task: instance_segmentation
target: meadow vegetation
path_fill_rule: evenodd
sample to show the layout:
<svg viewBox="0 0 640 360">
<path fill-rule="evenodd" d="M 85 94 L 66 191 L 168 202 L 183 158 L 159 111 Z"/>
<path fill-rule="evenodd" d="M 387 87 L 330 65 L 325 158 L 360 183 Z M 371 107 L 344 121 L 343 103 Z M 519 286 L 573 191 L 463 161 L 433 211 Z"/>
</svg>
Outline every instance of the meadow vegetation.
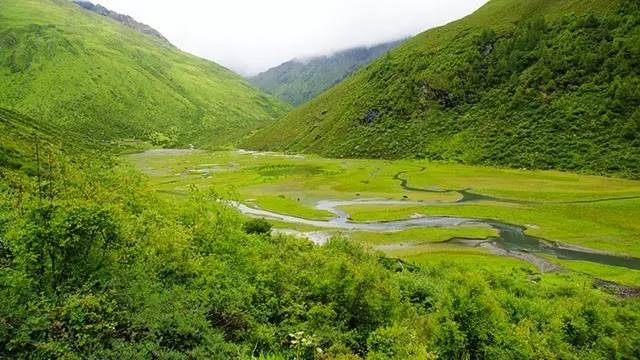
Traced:
<svg viewBox="0 0 640 360">
<path fill-rule="evenodd" d="M 234 206 L 240 203 L 306 219 L 325 220 L 346 209 L 351 222 L 395 220 L 428 215 L 492 218 L 520 225 L 529 233 L 566 244 L 639 257 L 640 181 L 561 172 L 450 164 L 438 161 L 333 159 L 278 153 L 159 149 L 176 145 L 215 148 L 234 142 L 281 115 L 289 107 L 251 87 L 225 68 L 180 52 L 163 42 L 86 11 L 65 0 L 0 0 L 0 359 L 258 359 L 262 360 L 531 359 L 640 359 L 640 299 L 632 296 L 640 284 L 640 270 L 548 257 L 562 272 L 542 273 L 533 263 L 494 254 L 489 248 L 457 246 L 450 238 L 484 239 L 496 235 L 496 230 L 473 220 L 455 228 L 412 228 L 395 232 L 348 231 L 275 221 L 243 217 Z M 275 147 L 316 151 L 337 156 L 414 157 L 524 167 L 572 169 L 637 177 L 637 78 L 639 5 L 634 1 L 574 0 L 492 0 L 475 15 L 422 35 L 290 115 L 259 138 Z M 394 206 L 358 203 L 337 208 L 318 208 L 319 200 L 394 199 Z M 320 247 L 305 239 L 282 235 L 284 230 L 327 232 L 331 239 Z"/>
<path fill-rule="evenodd" d="M 42 178 L 48 179 L 47 187 L 19 170 L 3 168 L 0 190 L 0 356 L 11 358 L 128 358 L 333 359 L 526 358 L 635 358 L 640 347 L 640 307 L 636 299 L 618 299 L 593 288 L 589 277 L 573 273 L 541 276 L 533 267 L 515 260 L 491 261 L 496 257 L 468 248 L 464 257 L 423 257 L 413 251 L 412 264 L 379 254 L 371 253 L 351 241 L 335 239 L 320 248 L 305 240 L 266 234 L 265 222 L 246 222 L 209 190 L 193 190 L 179 201 L 157 195 L 153 186 L 133 168 L 86 152 L 62 173 L 60 165 L 41 169 Z"/>
<path fill-rule="evenodd" d="M 640 257 L 638 249 L 640 185 L 637 181 L 550 171 L 529 171 L 437 163 L 418 160 L 387 161 L 383 160 L 327 159 L 312 155 L 298 156 L 274 153 L 252 153 L 240 151 L 211 152 L 181 152 L 152 151 L 126 156 L 127 160 L 149 175 L 150 185 L 167 198 L 182 202 L 192 188 L 212 189 L 220 196 L 269 211 L 310 219 L 325 220 L 336 215 L 314 208 L 317 202 L 323 200 L 349 200 L 386 199 L 400 201 L 394 205 L 354 204 L 337 208 L 347 212 L 352 221 L 361 222 L 402 220 L 417 216 L 454 216 L 476 219 L 493 219 L 525 227 L 527 234 L 554 241 L 622 255 Z M 474 226 L 456 228 L 412 229 L 399 232 L 358 232 L 315 228 L 311 226 L 272 221 L 276 228 L 306 232 L 319 231 L 329 232 L 371 247 L 389 244 L 419 244 L 443 242 L 452 238 L 484 239 L 496 234 L 494 229 Z M 597 267 L 591 272 L 588 266 L 580 265 L 576 269 L 611 280 L 620 279 L 620 269 L 603 270 Z M 496 197 L 492 200 L 457 203 L 461 196 L 456 190 L 466 189 L 472 193 Z M 630 269 L 623 283 L 640 285 L 640 277 Z M 406 180 L 411 190 L 401 188 L 401 180 Z M 192 170 L 203 168 L 216 169 L 207 173 Z M 497 263 L 503 258 L 493 256 Z M 444 192 L 426 192 L 419 189 Z"/>
</svg>

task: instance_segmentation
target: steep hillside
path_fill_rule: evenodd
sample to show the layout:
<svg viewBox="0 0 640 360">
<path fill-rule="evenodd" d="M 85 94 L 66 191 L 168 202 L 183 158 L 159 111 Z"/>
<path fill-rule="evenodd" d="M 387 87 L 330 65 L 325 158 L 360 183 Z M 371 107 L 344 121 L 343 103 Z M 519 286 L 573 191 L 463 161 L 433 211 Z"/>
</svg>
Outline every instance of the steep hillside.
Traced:
<svg viewBox="0 0 640 360">
<path fill-rule="evenodd" d="M 477 12 L 461 20 L 419 35 L 356 74 L 285 117 L 275 125 L 255 135 L 245 145 L 250 148 L 314 152 L 337 157 L 372 157 L 391 158 L 414 157 L 470 163 L 532 168 L 553 168 L 603 173 L 614 173 L 635 177 L 640 176 L 640 11 L 637 1 L 579 0 L 492 0 Z"/>
<path fill-rule="evenodd" d="M 52 150 L 57 152 L 61 145 L 62 139 L 66 137 L 66 146 L 80 147 L 86 144 L 82 138 L 68 133 L 63 134 L 49 123 L 26 117 L 22 115 L 7 109 L 0 108 L 0 169 L 13 169 L 26 171 L 28 173 L 33 173 L 33 165 L 37 162 L 36 153 L 41 151 L 44 159 L 46 153 Z"/>
<path fill-rule="evenodd" d="M 386 52 L 399 45 L 403 41 L 394 41 L 371 47 L 360 47 L 341 51 L 331 55 L 310 58 L 302 60 L 294 59 L 249 79 L 254 84 L 260 88 L 296 106 L 308 101 L 342 80 L 356 71 L 364 65 L 368 64 Z"/>
<path fill-rule="evenodd" d="M 98 140 L 111 140 L 125 138 L 142 138 L 163 145 L 186 145 L 191 143 L 203 146 L 214 146 L 228 143 L 260 127 L 270 123 L 289 109 L 286 104 L 254 88 L 234 73 L 220 66 L 182 52 L 149 35 L 142 34 L 111 19 L 83 9 L 71 2 L 60 0 L 8 0 L 0 2 L 0 106 L 46 121 L 63 129 L 89 135 Z"/>
<path fill-rule="evenodd" d="M 85 9 L 96 13 L 102 16 L 108 17 L 116 21 L 141 33 L 152 36 L 169 45 L 170 43 L 160 32 L 145 24 L 139 22 L 127 15 L 118 13 L 110 10 L 99 4 L 93 4 L 92 2 L 85 0 L 75 0 L 74 3 Z"/>
</svg>

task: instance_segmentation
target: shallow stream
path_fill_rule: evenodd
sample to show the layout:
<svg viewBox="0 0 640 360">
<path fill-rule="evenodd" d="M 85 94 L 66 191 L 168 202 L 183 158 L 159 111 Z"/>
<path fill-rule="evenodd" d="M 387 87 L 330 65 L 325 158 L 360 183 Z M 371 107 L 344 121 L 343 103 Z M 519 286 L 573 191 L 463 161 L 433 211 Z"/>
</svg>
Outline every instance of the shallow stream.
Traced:
<svg viewBox="0 0 640 360">
<path fill-rule="evenodd" d="M 417 216 L 409 219 L 390 221 L 358 222 L 350 221 L 349 214 L 340 208 L 357 205 L 387 205 L 391 206 L 404 205 L 427 205 L 428 202 L 399 201 L 372 199 L 358 199 L 360 200 L 342 201 L 323 200 L 317 203 L 315 208 L 333 213 L 335 217 L 329 220 L 311 220 L 255 208 L 239 203 L 233 203 L 243 214 L 255 217 L 261 217 L 281 221 L 286 223 L 312 226 L 318 228 L 349 231 L 394 232 L 415 228 L 430 228 L 445 227 L 449 228 L 486 226 L 496 229 L 500 235 L 483 240 L 453 239 L 449 243 L 475 247 L 483 246 L 502 254 L 523 259 L 533 263 L 543 270 L 552 270 L 558 267 L 535 255 L 549 255 L 559 259 L 584 261 L 639 270 L 640 266 L 640 259 L 615 255 L 593 250 L 553 242 L 527 235 L 524 227 L 491 220 L 441 216 Z M 326 242 L 329 237 L 324 232 L 309 232 L 309 239 L 319 244 Z M 299 236 L 306 236 L 304 232 L 295 232 Z M 484 200 L 486 196 L 477 196 Z"/>
</svg>

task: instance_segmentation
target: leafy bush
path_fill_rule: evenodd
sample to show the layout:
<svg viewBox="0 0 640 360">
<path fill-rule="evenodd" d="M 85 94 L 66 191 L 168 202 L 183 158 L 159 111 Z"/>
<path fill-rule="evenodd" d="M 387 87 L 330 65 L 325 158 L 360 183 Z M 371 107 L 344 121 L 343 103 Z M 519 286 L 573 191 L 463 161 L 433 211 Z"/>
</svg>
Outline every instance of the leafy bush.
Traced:
<svg viewBox="0 0 640 360">
<path fill-rule="evenodd" d="M 248 234 L 269 235 L 272 229 L 272 225 L 266 220 L 259 218 L 261 219 L 253 219 L 248 221 L 244 223 L 243 227 L 244 231 Z"/>
</svg>

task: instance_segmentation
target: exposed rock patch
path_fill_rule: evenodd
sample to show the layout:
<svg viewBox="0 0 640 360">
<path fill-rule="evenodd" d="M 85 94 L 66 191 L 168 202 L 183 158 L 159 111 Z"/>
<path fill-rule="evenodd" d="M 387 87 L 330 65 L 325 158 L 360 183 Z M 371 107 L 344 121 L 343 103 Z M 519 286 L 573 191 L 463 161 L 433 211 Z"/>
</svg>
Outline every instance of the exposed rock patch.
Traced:
<svg viewBox="0 0 640 360">
<path fill-rule="evenodd" d="M 380 111 L 377 109 L 369 109 L 367 113 L 363 119 L 361 121 L 363 125 L 368 125 L 373 123 L 377 120 L 380 115 Z"/>
<path fill-rule="evenodd" d="M 631 297 L 640 297 L 640 288 L 635 287 L 627 286 L 604 280 L 600 279 L 594 279 L 594 286 L 606 292 L 617 296 L 626 298 Z"/>
</svg>

